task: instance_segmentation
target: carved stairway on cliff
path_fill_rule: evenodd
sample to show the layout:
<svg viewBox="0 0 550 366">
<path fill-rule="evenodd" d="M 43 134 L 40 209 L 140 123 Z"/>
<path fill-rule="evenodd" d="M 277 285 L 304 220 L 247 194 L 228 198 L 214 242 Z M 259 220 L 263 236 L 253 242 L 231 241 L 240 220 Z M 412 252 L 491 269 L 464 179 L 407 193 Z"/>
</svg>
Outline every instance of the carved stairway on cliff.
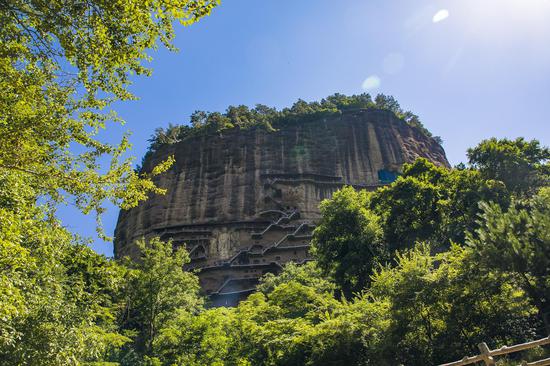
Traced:
<svg viewBox="0 0 550 366">
<path fill-rule="evenodd" d="M 361 185 L 344 182 L 342 177 L 313 174 L 265 174 L 261 176 L 263 183 L 264 211 L 259 212 L 254 220 L 207 224 L 187 225 L 161 229 L 156 232 L 163 240 L 171 239 L 175 248 L 184 245 L 188 249 L 191 261 L 185 269 L 198 271 L 202 289 L 210 297 L 213 306 L 230 306 L 235 305 L 250 293 L 254 292 L 260 277 L 267 273 L 279 273 L 286 262 L 304 263 L 310 259 L 309 248 L 314 226 L 311 211 L 306 219 L 302 217 L 301 210 L 307 209 L 303 201 L 304 192 L 298 189 L 308 186 L 319 194 L 318 201 L 331 196 L 333 192 L 348 184 L 359 189 L 375 189 L 382 184 Z M 208 254 L 214 252 L 211 247 L 219 234 L 220 229 L 239 234 L 236 238 L 229 238 L 231 250 L 226 257 L 211 258 Z"/>
<path fill-rule="evenodd" d="M 164 232 L 164 239 L 171 238 L 175 246 L 186 244 L 190 254 L 191 263 L 185 267 L 189 270 L 198 270 L 202 289 L 210 297 L 213 306 L 231 306 L 236 304 L 250 293 L 254 292 L 260 277 L 267 273 L 277 273 L 281 271 L 284 264 L 290 261 L 300 264 L 310 260 L 309 248 L 313 230 L 315 226 L 312 221 L 301 218 L 301 209 L 304 203 L 300 200 L 303 194 L 295 191 L 296 187 L 311 186 L 323 194 L 319 200 L 330 197 L 332 193 L 346 185 L 351 185 L 359 189 L 376 189 L 380 184 L 363 185 L 344 182 L 342 177 L 328 176 L 316 174 L 262 174 L 264 205 L 266 209 L 258 214 L 256 219 L 252 221 L 226 223 L 232 225 L 234 231 L 241 232 L 238 241 L 233 247 L 238 248 L 228 258 L 211 261 L 208 257 L 209 247 L 216 227 L 212 226 L 179 229 L 174 232 Z M 186 238 L 177 238 L 183 234 Z"/>
<path fill-rule="evenodd" d="M 299 218 L 299 213 L 295 210 L 288 212 L 270 210 L 269 212 L 261 213 L 260 216 L 277 213 L 279 216 L 266 226 L 263 230 L 250 232 L 250 244 L 242 249 L 226 260 L 221 261 L 213 265 L 193 267 L 197 260 L 192 260 L 191 268 L 200 268 L 201 277 L 207 279 L 215 274 L 218 279 L 222 275 L 223 281 L 216 288 L 208 280 L 202 283 L 214 306 L 229 306 L 235 304 L 244 297 L 254 291 L 260 277 L 267 273 L 276 273 L 280 271 L 284 263 L 291 261 L 302 263 L 309 260 L 308 251 L 313 225 L 309 223 L 295 221 Z"/>
</svg>

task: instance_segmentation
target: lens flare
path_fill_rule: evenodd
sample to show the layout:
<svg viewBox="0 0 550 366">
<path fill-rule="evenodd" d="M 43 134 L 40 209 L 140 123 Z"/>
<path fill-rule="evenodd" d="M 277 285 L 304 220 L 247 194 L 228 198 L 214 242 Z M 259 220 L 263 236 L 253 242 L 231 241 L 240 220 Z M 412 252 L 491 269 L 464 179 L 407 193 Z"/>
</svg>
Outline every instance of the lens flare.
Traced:
<svg viewBox="0 0 550 366">
<path fill-rule="evenodd" d="M 448 10 L 446 9 L 441 9 L 434 15 L 432 19 L 433 23 L 438 23 L 448 18 L 449 16 L 450 15 Z"/>
<path fill-rule="evenodd" d="M 375 89 L 380 87 L 381 83 L 381 79 L 376 75 L 371 75 L 364 80 L 362 84 L 362 89 L 366 91 Z"/>
</svg>

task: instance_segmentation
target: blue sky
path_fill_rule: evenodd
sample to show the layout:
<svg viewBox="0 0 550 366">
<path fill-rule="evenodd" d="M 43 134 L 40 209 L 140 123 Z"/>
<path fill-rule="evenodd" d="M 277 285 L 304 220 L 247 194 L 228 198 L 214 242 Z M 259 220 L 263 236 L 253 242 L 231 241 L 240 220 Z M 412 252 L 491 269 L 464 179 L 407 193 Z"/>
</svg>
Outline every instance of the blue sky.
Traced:
<svg viewBox="0 0 550 366">
<path fill-rule="evenodd" d="M 550 105 L 550 0 L 231 0 L 225 0 L 209 17 L 188 28 L 178 27 L 175 44 L 182 50 L 176 54 L 162 49 L 153 53 L 153 77 L 136 79 L 131 89 L 141 99 L 116 105 L 118 112 L 127 122 L 124 127 L 112 126 L 101 136 L 110 141 L 117 141 L 125 130 L 132 130 L 133 153 L 139 163 L 148 146 L 147 140 L 156 128 L 173 123 L 185 123 L 194 110 L 223 111 L 230 104 L 264 104 L 280 108 L 291 105 L 296 99 L 317 100 L 334 93 L 355 94 L 363 92 L 392 94 L 403 107 L 418 114 L 429 131 L 443 138 L 443 145 L 452 164 L 465 161 L 465 150 L 488 136 L 538 138 L 545 146 L 550 144 L 550 122 L 548 116 Z M 60 209 L 61 219 L 72 231 L 92 238 L 94 250 L 108 255 L 112 255 L 112 244 L 104 242 L 94 236 L 94 219 L 77 213 L 70 206 Z M 112 206 L 102 219 L 108 234 L 114 231 L 118 210 Z"/>
</svg>

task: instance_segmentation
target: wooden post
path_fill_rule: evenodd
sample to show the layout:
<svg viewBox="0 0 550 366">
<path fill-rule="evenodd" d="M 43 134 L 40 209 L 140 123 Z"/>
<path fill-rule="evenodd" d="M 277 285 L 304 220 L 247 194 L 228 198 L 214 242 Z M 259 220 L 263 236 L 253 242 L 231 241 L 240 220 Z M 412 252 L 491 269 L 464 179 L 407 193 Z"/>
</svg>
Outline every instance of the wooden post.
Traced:
<svg viewBox="0 0 550 366">
<path fill-rule="evenodd" d="M 484 362 L 486 366 L 495 366 L 494 357 L 517 352 L 533 348 L 538 346 L 542 346 L 550 344 L 550 336 L 541 339 L 511 346 L 503 346 L 497 349 L 491 350 L 488 348 L 487 344 L 483 342 L 478 345 L 481 354 L 476 356 L 468 357 L 464 357 L 463 359 L 449 363 L 438 365 L 441 366 L 459 366 L 473 364 L 479 362 Z M 521 365 L 517 366 L 550 366 L 550 358 L 531 362 L 522 361 Z"/>
<path fill-rule="evenodd" d="M 493 358 L 490 354 L 490 350 L 485 342 L 481 342 L 483 343 L 478 344 L 478 347 L 482 356 L 486 366 L 496 366 L 496 364 Z"/>
</svg>

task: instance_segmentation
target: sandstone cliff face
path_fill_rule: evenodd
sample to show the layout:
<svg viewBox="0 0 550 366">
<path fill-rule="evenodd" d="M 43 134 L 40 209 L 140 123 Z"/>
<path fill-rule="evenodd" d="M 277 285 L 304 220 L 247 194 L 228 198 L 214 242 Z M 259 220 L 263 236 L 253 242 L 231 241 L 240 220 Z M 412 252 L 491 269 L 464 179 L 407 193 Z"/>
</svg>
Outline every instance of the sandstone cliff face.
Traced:
<svg viewBox="0 0 550 366">
<path fill-rule="evenodd" d="M 140 237 L 159 236 L 164 239 L 172 239 L 175 246 L 186 245 L 192 258 L 189 268 L 201 268 L 200 277 L 203 288 L 220 305 L 232 304 L 237 298 L 253 290 L 258 277 L 267 272 L 277 272 L 284 263 L 290 260 L 300 262 L 308 259 L 307 250 L 312 230 L 319 215 L 319 203 L 345 184 L 372 190 L 401 169 L 402 163 L 414 161 L 418 157 L 424 157 L 439 165 L 449 166 L 444 151 L 437 143 L 397 118 L 391 112 L 373 109 L 348 112 L 336 117 L 286 126 L 275 132 L 269 132 L 259 128 L 243 131 L 234 130 L 218 135 L 192 137 L 182 142 L 162 147 L 146 164 L 145 169 L 149 169 L 170 155 L 174 155 L 176 159 L 175 167 L 157 179 L 158 186 L 169 189 L 165 196 L 156 196 L 130 211 L 121 211 L 115 233 L 115 253 L 117 257 L 137 254 L 133 242 Z"/>
</svg>

